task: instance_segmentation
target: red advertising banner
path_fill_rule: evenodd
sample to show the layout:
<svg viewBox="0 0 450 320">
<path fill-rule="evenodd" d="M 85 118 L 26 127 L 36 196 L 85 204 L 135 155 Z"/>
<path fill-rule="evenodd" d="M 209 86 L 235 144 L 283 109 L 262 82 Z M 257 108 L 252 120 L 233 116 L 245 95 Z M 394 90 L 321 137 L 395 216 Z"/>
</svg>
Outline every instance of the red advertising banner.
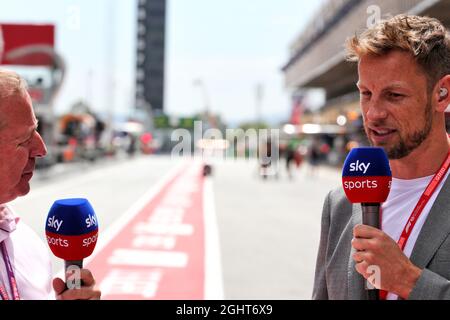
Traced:
<svg viewBox="0 0 450 320">
<path fill-rule="evenodd" d="M 0 24 L 0 64 L 7 65 L 47 66 L 52 65 L 53 60 L 51 55 L 55 44 L 55 25 L 29 24 Z"/>
</svg>

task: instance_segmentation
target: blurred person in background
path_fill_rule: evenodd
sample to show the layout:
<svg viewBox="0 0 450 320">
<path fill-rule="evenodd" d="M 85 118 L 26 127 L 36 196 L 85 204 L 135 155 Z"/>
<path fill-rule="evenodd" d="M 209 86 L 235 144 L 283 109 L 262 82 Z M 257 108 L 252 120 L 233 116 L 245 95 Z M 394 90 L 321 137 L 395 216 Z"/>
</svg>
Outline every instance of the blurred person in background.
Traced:
<svg viewBox="0 0 450 320">
<path fill-rule="evenodd" d="M 138 140 L 136 136 L 132 133 L 128 133 L 129 143 L 127 147 L 127 153 L 129 157 L 134 157 L 135 154 L 138 148 L 137 147 Z"/>
<path fill-rule="evenodd" d="M 352 205 L 347 199 L 342 187 L 330 192 L 326 198 L 322 215 L 322 223 L 313 294 L 313 299 L 367 299 L 364 279 L 369 280 L 380 292 L 380 299 L 450 299 L 450 202 L 450 182 L 448 178 L 450 161 L 450 141 L 446 131 L 444 111 L 450 103 L 450 38 L 446 29 L 438 20 L 426 17 L 400 15 L 384 21 L 347 41 L 350 61 L 358 62 L 360 105 L 366 133 L 371 145 L 384 148 L 388 156 L 393 176 L 389 197 L 382 205 L 381 230 L 361 224 L 361 208 L 359 204 Z"/>
<path fill-rule="evenodd" d="M 316 169 L 319 163 L 320 157 L 320 155 L 319 142 L 317 138 L 313 138 L 313 139 L 310 144 L 308 150 L 308 159 L 310 170 L 310 175 L 313 176 L 315 175 Z"/>
<path fill-rule="evenodd" d="M 286 145 L 283 151 L 286 163 L 285 162 L 286 167 L 286 171 L 289 179 L 291 180 L 293 179 L 292 166 L 299 168 L 303 160 L 303 158 L 299 150 L 299 141 L 296 139 L 290 139 Z"/>
<path fill-rule="evenodd" d="M 25 83 L 16 73 L 0 69 L 0 236 L 0 296 L 1 300 L 15 299 L 45 299 L 52 298 L 51 288 L 52 284 L 56 298 L 65 300 L 84 299 L 100 299 L 100 292 L 95 289 L 95 281 L 91 272 L 83 268 L 80 273 L 83 284 L 80 289 L 67 289 L 63 280 L 59 278 L 52 279 L 51 261 L 46 247 L 36 234 L 15 215 L 7 203 L 20 196 L 26 195 L 30 190 L 30 183 L 35 167 L 36 158 L 45 156 L 47 152 L 45 144 L 37 131 L 38 124 L 34 114 L 30 96 L 27 91 Z"/>
</svg>

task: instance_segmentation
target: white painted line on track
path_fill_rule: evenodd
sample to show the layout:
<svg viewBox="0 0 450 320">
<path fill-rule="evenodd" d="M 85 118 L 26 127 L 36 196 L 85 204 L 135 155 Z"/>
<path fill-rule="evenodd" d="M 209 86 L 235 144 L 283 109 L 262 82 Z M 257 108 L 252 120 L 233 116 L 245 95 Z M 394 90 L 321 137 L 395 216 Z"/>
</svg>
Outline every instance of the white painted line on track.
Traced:
<svg viewBox="0 0 450 320">
<path fill-rule="evenodd" d="M 205 178 L 204 184 L 203 205 L 204 216 L 205 248 L 205 282 L 204 295 L 206 300 L 224 300 L 224 295 L 221 258 L 220 247 L 217 218 L 215 208 L 214 200 L 213 183 L 211 178 Z"/>
</svg>

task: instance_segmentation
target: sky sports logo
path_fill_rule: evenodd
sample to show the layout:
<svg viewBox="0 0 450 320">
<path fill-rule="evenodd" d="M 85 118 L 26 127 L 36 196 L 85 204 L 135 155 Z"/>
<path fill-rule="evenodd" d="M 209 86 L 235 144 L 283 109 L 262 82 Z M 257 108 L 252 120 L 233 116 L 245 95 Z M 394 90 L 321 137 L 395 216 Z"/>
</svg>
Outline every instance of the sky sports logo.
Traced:
<svg viewBox="0 0 450 320">
<path fill-rule="evenodd" d="M 89 228 L 93 226 L 97 226 L 97 221 L 95 216 L 93 216 L 89 215 L 87 219 L 86 217 L 85 224 L 86 222 L 86 227 Z"/>
<path fill-rule="evenodd" d="M 359 189 L 373 189 L 378 188 L 378 184 L 377 180 L 373 180 L 367 179 L 366 180 L 360 181 L 361 180 L 351 181 L 344 181 L 344 188 L 348 190 Z"/>
<path fill-rule="evenodd" d="M 351 179 L 354 181 L 344 181 L 344 188 L 348 190 L 359 189 L 373 189 L 378 188 L 378 184 L 376 180 L 368 179 L 368 178 L 364 180 L 358 180 L 361 178 L 356 178 L 358 179 Z M 350 163 L 349 168 L 349 172 L 361 172 L 362 174 L 366 174 L 371 164 L 370 162 L 368 163 L 361 162 L 358 160 L 355 162 Z"/>
<path fill-rule="evenodd" d="M 54 216 L 50 217 L 49 216 L 47 226 L 56 230 L 57 231 L 59 231 L 63 223 L 63 220 L 58 219 Z"/>
<path fill-rule="evenodd" d="M 50 228 L 52 228 L 57 231 L 58 233 L 63 224 L 64 220 L 58 218 L 54 216 L 48 218 L 47 225 Z M 85 220 L 86 227 L 88 228 L 95 227 L 93 226 L 97 227 L 97 221 L 95 216 L 88 215 L 88 216 Z"/>
<path fill-rule="evenodd" d="M 82 247 L 90 247 L 91 245 L 95 245 L 98 236 L 97 234 L 89 236 L 84 235 L 78 236 L 65 237 L 63 236 L 46 234 L 48 244 L 52 246 L 67 248 L 70 246 L 70 240 L 78 240 L 75 238 L 82 238 L 81 243 Z"/>
<path fill-rule="evenodd" d="M 367 163 L 367 164 L 363 162 L 359 162 L 359 160 L 355 161 L 357 162 L 351 163 L 350 162 L 349 169 L 350 167 L 349 171 L 352 172 L 361 172 L 364 174 L 366 174 L 367 170 L 368 170 L 371 163 Z"/>
<path fill-rule="evenodd" d="M 79 217 L 78 221 L 71 216 L 62 219 L 61 216 L 55 215 L 48 217 L 47 222 L 47 228 L 46 233 L 47 241 L 51 248 L 57 250 L 64 250 L 70 248 L 72 249 L 77 248 L 89 251 L 94 247 L 97 241 L 98 233 L 98 223 L 95 215 L 89 214 L 86 218 L 86 215 Z"/>
<path fill-rule="evenodd" d="M 352 203 L 381 203 L 385 202 L 390 192 L 392 177 L 388 159 L 385 152 L 382 148 L 364 147 L 360 148 L 353 148 L 348 155 L 345 161 L 342 174 L 342 183 L 343 189 L 348 200 Z"/>
<path fill-rule="evenodd" d="M 349 168 L 348 172 L 353 172 L 357 173 L 360 172 L 362 176 L 343 176 L 343 185 L 346 190 L 361 189 L 374 189 L 378 188 L 380 182 L 384 187 L 387 186 L 383 183 L 386 177 L 390 176 L 364 176 L 368 170 L 371 165 L 370 161 L 366 163 L 358 160 L 349 164 L 348 168 Z M 390 178 L 387 187 L 390 188 L 391 186 L 391 181 Z"/>
<path fill-rule="evenodd" d="M 390 176 L 344 176 L 342 180 L 343 188 L 347 197 L 351 203 L 378 203 L 385 202 L 389 194 L 392 180 Z"/>
</svg>

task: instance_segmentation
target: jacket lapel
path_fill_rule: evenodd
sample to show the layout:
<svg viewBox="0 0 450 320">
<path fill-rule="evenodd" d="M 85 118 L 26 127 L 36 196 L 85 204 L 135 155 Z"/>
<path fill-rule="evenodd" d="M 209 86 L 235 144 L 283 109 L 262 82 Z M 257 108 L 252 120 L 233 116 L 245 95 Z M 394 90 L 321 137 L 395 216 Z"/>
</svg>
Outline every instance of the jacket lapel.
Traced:
<svg viewBox="0 0 450 320">
<path fill-rule="evenodd" d="M 429 214 L 420 232 L 417 240 L 412 252 L 410 259 L 414 264 L 420 268 L 425 268 L 429 263 L 436 252 L 442 243 L 450 233 L 450 210 L 448 202 L 450 198 L 450 177 L 445 182 L 431 209 Z M 366 291 L 363 277 L 355 270 L 355 263 L 352 256 L 355 251 L 352 247 L 348 265 L 348 292 L 350 300 L 357 300 L 366 299 Z M 362 212 L 360 204 L 354 204 L 352 216 L 353 226 L 362 223 Z"/>
<path fill-rule="evenodd" d="M 354 248 L 351 248 L 351 253 L 349 258 L 348 269 L 348 298 L 351 300 L 362 300 L 367 299 L 367 294 L 365 288 L 365 281 L 363 277 L 357 272 L 355 266 L 355 262 L 352 257 L 353 253 L 355 252 Z M 353 226 L 350 231 L 353 232 L 353 227 L 358 224 L 362 224 L 362 212 L 360 204 L 353 204 L 352 217 Z"/>
<path fill-rule="evenodd" d="M 414 264 L 420 268 L 425 268 L 429 263 L 436 252 L 442 243 L 446 238 L 450 232 L 450 215 L 449 204 L 448 202 L 450 198 L 450 180 L 448 177 L 435 201 L 425 222 L 420 232 L 412 252 L 410 259 Z"/>
</svg>

